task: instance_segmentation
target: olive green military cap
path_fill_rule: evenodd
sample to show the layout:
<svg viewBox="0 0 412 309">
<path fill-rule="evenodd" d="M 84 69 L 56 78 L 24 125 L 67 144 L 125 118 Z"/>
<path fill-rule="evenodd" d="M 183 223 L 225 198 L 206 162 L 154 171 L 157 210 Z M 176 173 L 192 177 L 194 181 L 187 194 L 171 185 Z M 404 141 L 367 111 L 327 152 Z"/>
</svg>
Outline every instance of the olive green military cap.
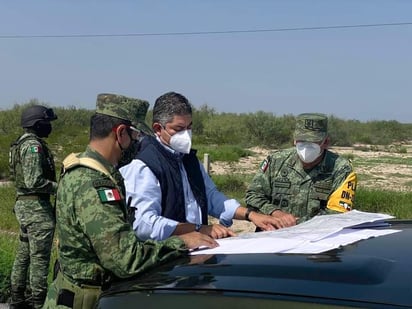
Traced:
<svg viewBox="0 0 412 309">
<path fill-rule="evenodd" d="M 295 141 L 315 142 L 319 142 L 325 139 L 327 135 L 328 118 L 325 114 L 317 113 L 304 113 L 297 116 L 296 121 L 296 125 L 294 137 Z"/>
<path fill-rule="evenodd" d="M 122 95 L 104 93 L 102 94 L 98 94 L 97 98 L 96 107 L 96 113 L 102 114 L 122 119 L 128 121 L 132 121 L 131 113 L 128 111 L 127 106 L 131 102 L 137 99 L 127 97 Z"/>
<path fill-rule="evenodd" d="M 149 102 L 141 99 L 127 97 L 122 95 L 114 94 L 105 93 L 97 95 L 96 109 L 96 113 L 104 114 L 110 116 L 115 117 L 126 120 L 131 122 L 133 126 L 140 130 L 144 133 L 148 135 L 154 135 L 153 131 L 145 124 L 145 119 L 149 105 Z"/>
<path fill-rule="evenodd" d="M 147 135 L 154 135 L 153 131 L 150 128 L 146 123 L 145 120 L 146 116 L 149 106 L 149 102 L 145 100 L 138 99 L 134 99 L 129 101 L 125 104 L 125 108 L 127 109 L 130 114 L 130 119 L 132 123 L 133 126 Z"/>
</svg>

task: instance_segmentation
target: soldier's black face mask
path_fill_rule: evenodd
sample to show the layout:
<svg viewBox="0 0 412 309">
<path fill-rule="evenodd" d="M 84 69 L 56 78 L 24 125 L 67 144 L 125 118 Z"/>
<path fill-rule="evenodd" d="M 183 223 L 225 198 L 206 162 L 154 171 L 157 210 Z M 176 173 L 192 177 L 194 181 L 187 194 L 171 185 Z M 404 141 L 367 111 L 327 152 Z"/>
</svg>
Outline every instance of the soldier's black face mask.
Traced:
<svg viewBox="0 0 412 309">
<path fill-rule="evenodd" d="M 129 147 L 122 152 L 122 155 L 120 159 L 118 164 L 118 168 L 119 168 L 130 163 L 136 156 L 140 149 L 140 142 L 136 140 L 132 140 L 132 141 Z"/>
<path fill-rule="evenodd" d="M 34 126 L 34 128 L 33 128 L 37 136 L 41 137 L 42 138 L 47 138 L 50 134 L 52 130 L 52 126 L 50 122 L 48 121 L 38 121 Z"/>
<path fill-rule="evenodd" d="M 144 136 L 141 132 L 139 136 L 137 139 L 135 139 L 131 138 L 131 142 L 128 148 L 124 150 L 123 149 L 122 155 L 120 159 L 118 164 L 118 168 L 120 168 L 125 165 L 129 164 L 133 159 L 135 159 L 141 147 L 141 140 L 142 140 Z"/>
</svg>

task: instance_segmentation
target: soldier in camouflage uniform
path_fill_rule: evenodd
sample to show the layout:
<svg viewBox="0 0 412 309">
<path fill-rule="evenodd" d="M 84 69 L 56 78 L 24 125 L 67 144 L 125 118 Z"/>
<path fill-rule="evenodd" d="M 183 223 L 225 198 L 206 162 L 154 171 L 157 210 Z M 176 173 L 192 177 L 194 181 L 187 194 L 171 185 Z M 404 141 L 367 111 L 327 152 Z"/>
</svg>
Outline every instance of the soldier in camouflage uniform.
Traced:
<svg viewBox="0 0 412 309">
<path fill-rule="evenodd" d="M 131 120 L 134 119 L 130 106 L 142 104 L 139 100 L 112 94 L 99 94 L 97 100 L 97 109 L 91 120 L 90 140 L 85 152 L 64 159 L 64 170 L 59 185 L 56 201 L 56 228 L 59 238 L 58 252 L 60 264 L 60 271 L 49 289 L 44 308 L 94 308 L 101 291 L 108 287 L 112 281 L 141 274 L 159 264 L 186 254 L 188 249 L 200 246 L 214 247 L 218 244 L 210 237 L 197 233 L 181 237 L 173 237 L 161 242 L 149 241 L 143 242 L 139 241 L 128 221 L 123 178 L 115 167 L 126 149 L 134 143 L 138 137 L 137 129 L 133 126 Z"/>
<path fill-rule="evenodd" d="M 55 224 L 54 219 L 54 212 L 50 200 L 50 195 L 55 194 L 57 187 L 54 162 L 52 154 L 43 138 L 48 137 L 52 130 L 51 122 L 57 118 L 52 109 L 37 105 L 33 105 L 24 110 L 21 117 L 21 124 L 26 132 L 11 145 L 10 154 L 10 171 L 15 183 L 17 196 L 14 211 L 20 226 L 20 238 L 11 275 L 11 301 L 10 308 L 41 308 L 45 299 L 47 291 L 47 278 Z M 26 285 L 28 274 L 31 291 L 31 301 L 25 299 Z"/>
<path fill-rule="evenodd" d="M 285 226 L 290 226 L 305 221 L 317 215 L 344 212 L 352 209 L 356 190 L 357 178 L 350 161 L 328 150 L 330 140 L 327 131 L 327 118 L 325 114 L 306 113 L 297 116 L 294 140 L 295 147 L 289 149 L 272 152 L 261 164 L 259 170 L 248 187 L 245 198 L 247 205 L 251 208 L 276 217 L 282 220 Z"/>
</svg>

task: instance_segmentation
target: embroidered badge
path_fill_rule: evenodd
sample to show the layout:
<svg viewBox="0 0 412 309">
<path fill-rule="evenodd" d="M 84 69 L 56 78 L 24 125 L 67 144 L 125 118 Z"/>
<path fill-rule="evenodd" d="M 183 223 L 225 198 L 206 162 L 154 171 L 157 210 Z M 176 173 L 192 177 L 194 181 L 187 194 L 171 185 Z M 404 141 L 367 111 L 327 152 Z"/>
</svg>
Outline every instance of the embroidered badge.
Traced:
<svg viewBox="0 0 412 309">
<path fill-rule="evenodd" d="M 121 196 L 118 190 L 116 189 L 100 189 L 102 190 L 98 190 L 99 197 L 102 202 L 106 202 L 117 201 L 121 200 Z"/>
<path fill-rule="evenodd" d="M 42 150 L 41 146 L 31 146 L 31 153 L 40 153 Z"/>
<path fill-rule="evenodd" d="M 260 164 L 260 168 L 263 173 L 265 173 L 269 165 L 267 160 L 266 159 Z"/>
</svg>

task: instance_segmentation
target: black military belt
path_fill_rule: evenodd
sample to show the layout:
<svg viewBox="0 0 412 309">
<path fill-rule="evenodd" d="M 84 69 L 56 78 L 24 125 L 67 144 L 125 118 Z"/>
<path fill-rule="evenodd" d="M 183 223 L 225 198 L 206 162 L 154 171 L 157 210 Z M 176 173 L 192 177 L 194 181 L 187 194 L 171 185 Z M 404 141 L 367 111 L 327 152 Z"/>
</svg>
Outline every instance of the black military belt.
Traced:
<svg viewBox="0 0 412 309">
<path fill-rule="evenodd" d="M 16 200 L 50 200 L 50 195 L 48 194 L 38 194 L 36 195 L 23 195 L 17 196 Z"/>
</svg>

